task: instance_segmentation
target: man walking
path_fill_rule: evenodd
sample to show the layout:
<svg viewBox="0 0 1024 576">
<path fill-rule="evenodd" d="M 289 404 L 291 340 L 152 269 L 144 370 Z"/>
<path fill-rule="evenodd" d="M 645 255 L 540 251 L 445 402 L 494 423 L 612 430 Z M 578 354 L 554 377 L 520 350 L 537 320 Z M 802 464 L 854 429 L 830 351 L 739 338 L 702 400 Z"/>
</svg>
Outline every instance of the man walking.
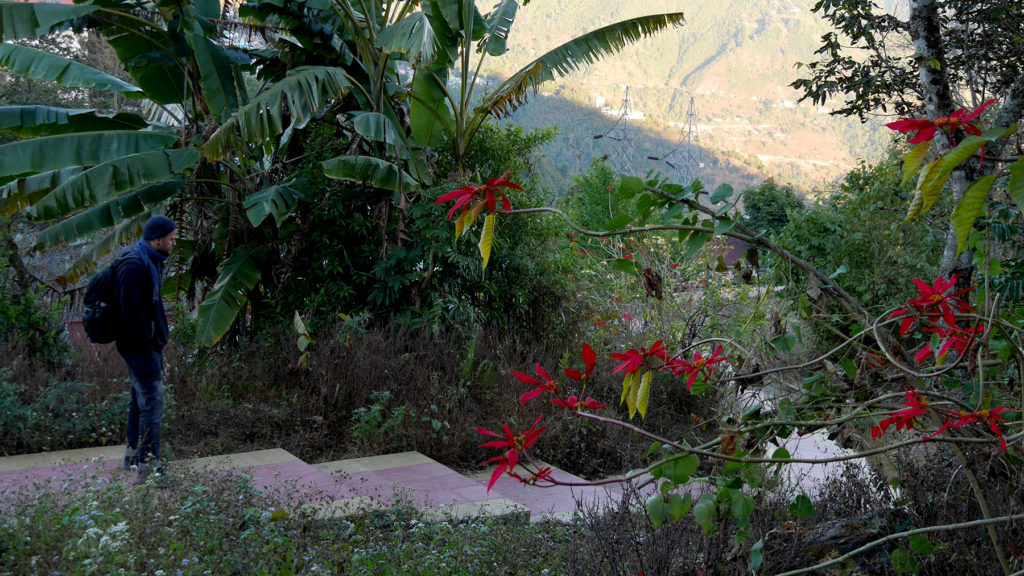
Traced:
<svg viewBox="0 0 1024 576">
<path fill-rule="evenodd" d="M 163 350 L 168 341 L 169 333 L 166 315 L 161 294 L 164 264 L 175 244 L 177 237 L 176 224 L 165 216 L 153 216 L 144 225 L 143 236 L 130 250 L 123 262 L 117 267 L 116 282 L 120 307 L 120 326 L 115 345 L 128 366 L 131 383 L 131 393 L 127 429 L 127 446 L 123 467 L 127 469 L 138 466 L 138 481 L 143 483 L 151 474 L 158 479 L 165 476 L 166 471 L 160 460 L 161 424 L 164 406 L 163 365 Z"/>
</svg>

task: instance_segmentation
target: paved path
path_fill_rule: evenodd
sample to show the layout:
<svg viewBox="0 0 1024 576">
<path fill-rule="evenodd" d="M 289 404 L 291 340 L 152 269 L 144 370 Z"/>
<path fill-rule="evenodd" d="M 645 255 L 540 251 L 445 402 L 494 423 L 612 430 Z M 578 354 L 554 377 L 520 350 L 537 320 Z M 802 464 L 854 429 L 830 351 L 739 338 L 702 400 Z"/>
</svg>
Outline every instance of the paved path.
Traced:
<svg viewBox="0 0 1024 576">
<path fill-rule="evenodd" d="M 261 451 L 172 462 L 171 469 L 238 470 L 251 474 L 254 487 L 260 491 L 280 493 L 296 505 L 313 505 L 325 516 L 344 516 L 360 510 L 393 506 L 397 502 L 407 503 L 438 517 L 489 514 L 525 514 L 534 522 L 571 518 L 578 501 L 600 506 L 619 501 L 621 487 L 545 487 L 527 486 L 508 476 L 501 477 L 489 494 L 486 489 L 490 470 L 465 476 L 417 452 L 409 452 L 310 465 L 281 448 Z M 122 445 L 0 458 L 0 493 L 30 489 L 38 490 L 57 489 L 73 481 L 96 482 L 132 482 L 135 474 L 118 470 L 125 449 Z M 583 482 L 579 478 L 553 467 L 553 477 L 566 482 Z"/>
</svg>

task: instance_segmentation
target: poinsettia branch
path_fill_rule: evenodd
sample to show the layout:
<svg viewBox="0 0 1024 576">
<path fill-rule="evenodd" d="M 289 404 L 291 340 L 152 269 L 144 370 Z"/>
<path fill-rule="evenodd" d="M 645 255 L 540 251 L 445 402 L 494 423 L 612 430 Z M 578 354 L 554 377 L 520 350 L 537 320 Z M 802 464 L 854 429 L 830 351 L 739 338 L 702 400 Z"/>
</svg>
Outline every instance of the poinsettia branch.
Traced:
<svg viewBox="0 0 1024 576">
<path fill-rule="evenodd" d="M 841 563 L 866 551 L 891 541 L 919 534 L 928 534 L 934 532 L 952 531 L 989 525 L 1024 520 L 1024 514 L 1009 515 L 960 523 L 934 526 L 909 530 L 888 535 L 871 542 L 835 558 L 819 564 L 782 573 L 776 576 L 796 576 L 820 570 Z"/>
</svg>

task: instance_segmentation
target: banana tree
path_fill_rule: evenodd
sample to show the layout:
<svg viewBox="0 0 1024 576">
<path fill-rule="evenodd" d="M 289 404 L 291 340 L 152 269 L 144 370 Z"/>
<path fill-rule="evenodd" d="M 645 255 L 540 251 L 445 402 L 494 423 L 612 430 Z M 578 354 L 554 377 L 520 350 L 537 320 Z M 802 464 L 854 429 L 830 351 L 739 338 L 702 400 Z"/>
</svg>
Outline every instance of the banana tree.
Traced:
<svg viewBox="0 0 1024 576">
<path fill-rule="evenodd" d="M 261 281 L 263 252 L 255 248 L 273 234 L 264 223 L 269 215 L 279 225 L 302 197 L 303 190 L 275 180 L 274 162 L 289 134 L 303 127 L 331 102 L 349 95 L 353 85 L 344 69 L 333 66 L 303 66 L 289 69 L 250 98 L 243 75 L 257 51 L 225 47 L 219 40 L 220 2 L 203 0 L 161 3 L 151 11 L 140 10 L 134 2 L 96 0 L 76 5 L 0 1 L 0 64 L 16 74 L 69 86 L 116 91 L 137 103 L 130 112 L 110 115 L 94 110 L 72 110 L 30 105 L 0 107 L 0 129 L 22 139 L 0 147 L 0 211 L 5 215 L 22 214 L 48 226 L 38 234 L 36 249 L 44 249 L 83 237 L 98 238 L 57 280 L 64 285 L 74 284 L 106 254 L 137 237 L 142 223 L 153 210 L 166 210 L 181 219 L 191 241 L 182 245 L 178 277 L 167 284 L 180 290 L 198 282 L 207 294 L 197 318 L 200 343 L 217 342 L 245 306 L 248 294 Z M 120 79 L 68 59 L 10 42 L 69 29 L 85 29 L 105 35 L 133 82 Z"/>
</svg>

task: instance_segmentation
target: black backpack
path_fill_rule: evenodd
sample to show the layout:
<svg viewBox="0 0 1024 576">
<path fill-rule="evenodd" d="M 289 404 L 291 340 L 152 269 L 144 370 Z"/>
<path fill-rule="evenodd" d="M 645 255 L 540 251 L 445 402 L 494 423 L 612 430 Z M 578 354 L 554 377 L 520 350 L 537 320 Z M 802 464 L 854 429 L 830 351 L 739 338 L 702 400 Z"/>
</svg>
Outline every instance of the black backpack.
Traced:
<svg viewBox="0 0 1024 576">
<path fill-rule="evenodd" d="M 129 249 L 123 252 L 109 265 L 92 278 L 87 286 L 84 296 L 84 304 L 82 320 L 84 330 L 89 340 L 94 343 L 103 344 L 115 341 L 118 334 L 120 321 L 119 310 L 119 296 L 117 290 L 117 268 L 126 260 L 134 255 L 133 250 Z"/>
</svg>

